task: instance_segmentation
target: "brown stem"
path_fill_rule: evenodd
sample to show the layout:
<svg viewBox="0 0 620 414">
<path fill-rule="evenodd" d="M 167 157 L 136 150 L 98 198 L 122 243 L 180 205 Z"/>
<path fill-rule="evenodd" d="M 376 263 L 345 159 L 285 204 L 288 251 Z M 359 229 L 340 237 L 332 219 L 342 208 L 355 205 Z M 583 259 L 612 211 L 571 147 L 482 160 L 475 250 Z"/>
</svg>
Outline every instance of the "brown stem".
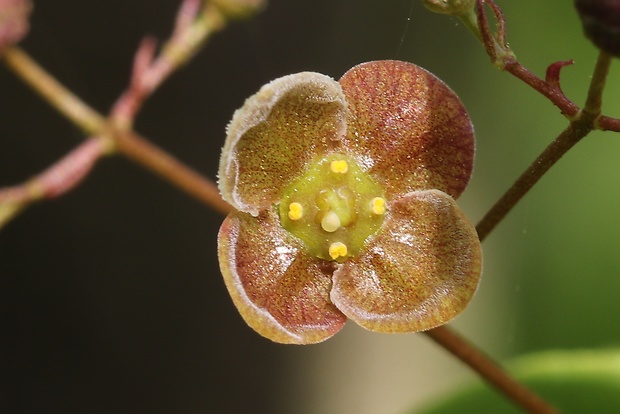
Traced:
<svg viewBox="0 0 620 414">
<path fill-rule="evenodd" d="M 504 394 L 512 401 L 526 410 L 531 413 L 540 414 L 553 414 L 557 413 L 556 409 L 551 406 L 523 385 L 511 377 L 497 364 L 489 357 L 481 352 L 474 346 L 457 334 L 446 327 L 442 326 L 425 332 L 428 336 L 474 370 L 483 378 Z"/>
<path fill-rule="evenodd" d="M 214 183 L 189 168 L 164 151 L 140 137 L 129 128 L 142 100 L 151 93 L 175 70 L 190 59 L 198 49 L 213 33 L 222 29 L 226 23 L 224 16 L 218 7 L 210 3 L 204 3 L 200 0 L 184 0 L 178 16 L 174 35 L 165 45 L 162 54 L 153 61 L 152 56 L 155 45 L 141 47 L 130 87 L 113 109 L 109 120 L 90 107 L 61 84 L 20 49 L 15 47 L 7 48 L 2 57 L 7 66 L 11 69 L 55 108 L 73 122 L 90 134 L 97 135 L 108 144 L 113 144 L 108 147 L 109 152 L 118 151 L 161 176 L 218 211 L 225 213 L 230 210 L 230 206 L 222 200 Z M 17 203 L 5 204 L 0 214 L 7 221 L 28 203 L 24 200 Z M 54 166 L 49 176 L 55 177 L 68 177 L 62 171 Z M 60 185 L 70 189 L 77 181 L 68 180 Z M 225 1 L 220 5 L 223 7 L 229 4 Z"/>
<path fill-rule="evenodd" d="M 216 185 L 211 181 L 188 167 L 166 152 L 138 135 L 134 133 L 124 133 L 116 141 L 117 148 L 122 154 L 150 170 L 179 188 L 185 191 L 191 196 L 220 212 L 226 214 L 231 210 L 231 206 L 222 199 Z"/>
<path fill-rule="evenodd" d="M 591 131 L 591 127 L 585 127 L 579 123 L 571 123 L 538 157 L 484 216 L 476 227 L 480 241 L 483 241 L 497 225 L 512 209 L 518 202 L 539 180 L 560 158 L 582 138 Z"/>
<path fill-rule="evenodd" d="M 612 57 L 605 52 L 601 52 L 597 61 L 589 89 L 585 109 L 575 114 L 575 118 L 569 125 L 538 157 L 486 214 L 476 227 L 480 240 L 483 241 L 496 226 L 518 202 L 561 157 L 586 135 L 594 129 L 600 115 L 602 94 Z"/>
<path fill-rule="evenodd" d="M 612 131 L 620 132 L 620 119 L 615 118 L 606 116 L 600 116 L 597 122 L 598 126 L 601 130 Z"/>
<path fill-rule="evenodd" d="M 531 71 L 515 60 L 511 60 L 504 63 L 503 69 L 524 82 L 539 92 L 547 98 L 562 111 L 563 114 L 570 118 L 575 116 L 579 110 L 578 106 L 566 97 L 559 88 L 554 87 L 535 75 Z"/>
<path fill-rule="evenodd" d="M 18 48 L 8 48 L 5 52 L 4 58 L 8 66 L 36 91 L 42 95 L 48 102 L 73 122 L 87 131 L 112 141 L 114 149 L 145 166 L 189 193 L 191 195 L 205 202 L 220 212 L 227 213 L 230 208 L 220 197 L 216 187 L 213 183 L 181 163 L 164 151 L 132 132 L 115 130 L 108 126 L 103 116 L 87 105 L 50 75 L 24 52 Z M 6 217 L 13 217 L 13 212 Z"/>
<path fill-rule="evenodd" d="M 559 85 L 555 85 L 540 78 L 518 62 L 514 54 L 507 45 L 505 37 L 505 20 L 499 6 L 492 0 L 477 0 L 477 27 L 479 31 L 479 36 L 492 62 L 500 69 L 506 71 L 524 82 L 547 98 L 562 111 L 564 115 L 572 121 L 579 114 L 579 107 L 563 94 Z M 593 128 L 620 132 L 620 119 L 600 115 Z M 498 41 L 491 31 L 486 13 L 484 9 L 486 3 L 493 11 L 498 22 L 498 31 L 497 35 Z M 598 59 L 607 59 L 601 55 Z"/>
</svg>

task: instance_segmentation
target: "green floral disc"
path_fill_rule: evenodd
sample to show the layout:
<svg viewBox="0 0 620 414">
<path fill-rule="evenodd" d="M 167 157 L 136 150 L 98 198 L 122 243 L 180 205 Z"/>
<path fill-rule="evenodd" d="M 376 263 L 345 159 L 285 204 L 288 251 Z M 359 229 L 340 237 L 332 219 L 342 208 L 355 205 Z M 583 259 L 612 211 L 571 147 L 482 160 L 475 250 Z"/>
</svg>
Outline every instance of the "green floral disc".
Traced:
<svg viewBox="0 0 620 414">
<path fill-rule="evenodd" d="M 350 158 L 342 154 L 332 154 L 314 161 L 300 178 L 292 183 L 285 189 L 279 208 L 280 219 L 284 228 L 303 241 L 312 255 L 327 260 L 343 261 L 350 257 L 357 255 L 367 238 L 378 230 L 383 221 L 386 210 L 386 204 L 381 187 Z"/>
</svg>

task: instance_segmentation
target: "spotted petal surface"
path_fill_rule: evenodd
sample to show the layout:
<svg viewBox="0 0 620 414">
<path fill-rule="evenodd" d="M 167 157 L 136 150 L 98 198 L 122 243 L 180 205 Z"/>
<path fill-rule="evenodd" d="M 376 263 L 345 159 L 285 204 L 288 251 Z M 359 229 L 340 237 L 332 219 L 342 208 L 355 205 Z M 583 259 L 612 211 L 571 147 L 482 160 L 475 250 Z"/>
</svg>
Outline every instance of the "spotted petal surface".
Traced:
<svg viewBox="0 0 620 414">
<path fill-rule="evenodd" d="M 342 144 L 358 157 L 358 161 L 370 171 L 384 187 L 388 199 L 416 190 L 438 189 L 456 198 L 464 189 L 471 175 L 474 153 L 474 137 L 472 124 L 459 98 L 439 79 L 429 72 L 411 63 L 390 60 L 369 62 L 356 66 L 343 75 L 340 81 L 349 107 L 348 133 Z"/>
<path fill-rule="evenodd" d="M 303 344 L 320 342 L 330 337 L 340 330 L 346 321 L 345 316 L 329 301 L 333 263 L 309 256 L 300 241 L 281 227 L 277 215 L 270 209 L 255 217 L 246 213 L 234 212 L 227 217 L 221 227 L 218 239 L 220 265 L 226 285 L 237 308 L 246 322 L 260 334 L 276 342 Z"/>
<path fill-rule="evenodd" d="M 461 312 L 469 302 L 477 287 L 481 269 L 481 248 L 474 228 L 450 196 L 436 189 L 410 193 L 390 205 L 390 214 L 380 231 L 359 256 L 344 262 L 334 274 L 331 301 L 346 315 L 360 325 L 370 330 L 382 332 L 411 332 L 427 330 L 445 323 Z"/>
<path fill-rule="evenodd" d="M 412 332 L 430 329 L 448 322 L 464 309 L 476 291 L 481 271 L 481 247 L 475 230 L 453 200 L 462 193 L 471 175 L 474 152 L 473 127 L 459 98 L 440 80 L 422 68 L 406 62 L 376 60 L 353 67 L 338 81 L 311 71 L 279 78 L 266 85 L 235 113 L 228 129 L 219 169 L 219 187 L 224 199 L 236 209 L 223 222 L 218 238 L 220 268 L 232 299 L 245 321 L 260 334 L 276 342 L 303 344 L 321 342 L 340 330 L 348 317 L 369 330 L 381 332 Z"/>
<path fill-rule="evenodd" d="M 236 111 L 228 128 L 226 142 L 222 152 L 219 170 L 219 186 L 223 198 L 238 210 L 250 213 L 255 216 L 262 210 L 279 201 L 283 189 L 304 171 L 309 160 L 318 155 L 325 154 L 346 132 L 346 103 L 340 85 L 327 76 L 311 72 L 304 72 L 277 79 L 262 87 L 259 92 L 247 100 L 242 108 Z"/>
</svg>

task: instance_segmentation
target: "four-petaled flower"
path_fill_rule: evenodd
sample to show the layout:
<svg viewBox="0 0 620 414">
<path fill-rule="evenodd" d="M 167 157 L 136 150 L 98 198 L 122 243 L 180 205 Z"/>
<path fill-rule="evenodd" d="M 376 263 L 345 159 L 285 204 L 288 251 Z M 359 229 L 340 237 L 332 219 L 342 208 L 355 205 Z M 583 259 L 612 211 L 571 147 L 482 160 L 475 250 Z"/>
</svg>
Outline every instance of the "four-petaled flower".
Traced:
<svg viewBox="0 0 620 414">
<path fill-rule="evenodd" d="M 218 239 L 220 266 L 231 297 L 245 321 L 260 334 L 276 342 L 305 344 L 323 341 L 340 330 L 348 317 L 369 330 L 381 332 L 413 332 L 431 329 L 449 321 L 466 307 L 477 287 L 481 270 L 481 247 L 475 230 L 452 199 L 462 193 L 471 175 L 474 152 L 473 126 L 460 100 L 440 79 L 414 64 L 396 61 L 378 61 L 361 64 L 348 71 L 338 82 L 318 73 L 306 72 L 279 78 L 266 85 L 234 114 L 220 160 L 219 185 L 223 198 L 235 208 L 221 226 Z"/>
</svg>

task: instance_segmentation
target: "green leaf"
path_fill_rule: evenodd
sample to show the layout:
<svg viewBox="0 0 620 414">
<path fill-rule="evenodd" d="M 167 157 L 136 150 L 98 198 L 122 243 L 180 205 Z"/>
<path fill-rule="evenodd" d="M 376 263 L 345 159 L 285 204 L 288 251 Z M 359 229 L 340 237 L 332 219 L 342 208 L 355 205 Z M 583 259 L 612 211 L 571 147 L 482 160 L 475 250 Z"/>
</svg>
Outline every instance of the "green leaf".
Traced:
<svg viewBox="0 0 620 414">
<path fill-rule="evenodd" d="M 566 351 L 549 351 L 522 357 L 509 365 L 509 370 L 519 380 L 565 414 L 582 414 L 616 412 L 620 406 L 620 349 L 605 349 L 600 350 Z M 415 414 L 483 413 L 499 413 L 506 414 L 523 412 L 494 389 L 478 380 L 477 382 L 421 410 L 414 410 Z"/>
</svg>

